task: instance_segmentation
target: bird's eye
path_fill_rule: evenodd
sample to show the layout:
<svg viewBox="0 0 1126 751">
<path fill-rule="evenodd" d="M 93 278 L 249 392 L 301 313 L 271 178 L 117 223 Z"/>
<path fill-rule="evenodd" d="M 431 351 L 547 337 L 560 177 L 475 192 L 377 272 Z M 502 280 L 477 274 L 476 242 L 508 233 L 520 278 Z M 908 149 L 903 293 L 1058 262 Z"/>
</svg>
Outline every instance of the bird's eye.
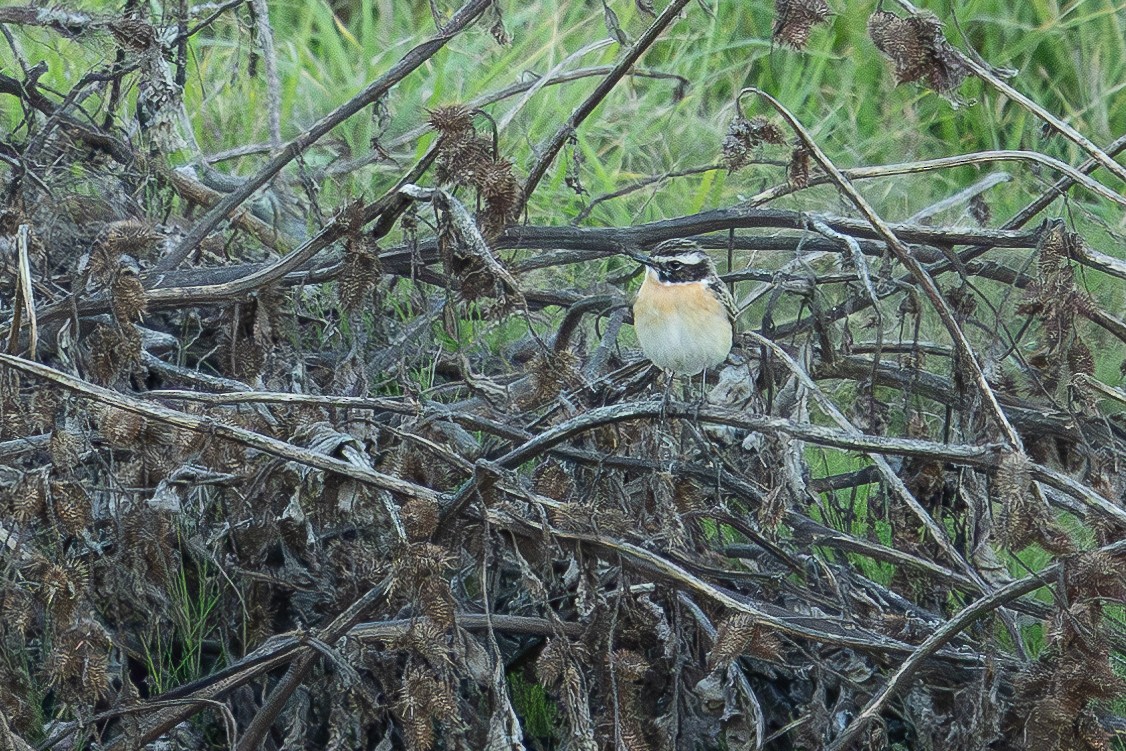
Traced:
<svg viewBox="0 0 1126 751">
<path fill-rule="evenodd" d="M 681 269 L 683 265 L 680 261 L 673 260 L 666 263 L 667 268 L 671 271 L 675 271 Z"/>
</svg>

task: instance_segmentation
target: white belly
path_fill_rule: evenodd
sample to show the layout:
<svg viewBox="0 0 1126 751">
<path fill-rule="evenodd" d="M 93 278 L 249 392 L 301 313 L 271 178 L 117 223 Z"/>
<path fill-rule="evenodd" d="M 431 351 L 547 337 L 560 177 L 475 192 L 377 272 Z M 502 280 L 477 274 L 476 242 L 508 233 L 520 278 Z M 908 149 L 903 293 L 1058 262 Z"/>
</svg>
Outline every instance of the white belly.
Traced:
<svg viewBox="0 0 1126 751">
<path fill-rule="evenodd" d="M 732 329 L 724 307 L 702 283 L 668 285 L 652 282 L 648 278 L 639 293 L 634 306 L 634 323 L 637 336 L 644 354 L 657 366 L 680 375 L 693 375 L 723 362 L 732 347 Z"/>
</svg>

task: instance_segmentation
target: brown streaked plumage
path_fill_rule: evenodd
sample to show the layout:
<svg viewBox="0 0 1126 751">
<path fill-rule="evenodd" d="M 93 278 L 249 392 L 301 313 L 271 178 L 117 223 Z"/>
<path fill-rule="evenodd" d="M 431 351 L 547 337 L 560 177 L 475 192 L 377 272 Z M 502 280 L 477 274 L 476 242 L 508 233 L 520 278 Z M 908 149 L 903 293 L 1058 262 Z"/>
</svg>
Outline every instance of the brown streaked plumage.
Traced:
<svg viewBox="0 0 1126 751">
<path fill-rule="evenodd" d="M 732 344 L 735 310 L 730 293 L 718 277 L 713 262 L 696 242 L 673 240 L 657 246 L 649 257 L 632 255 L 647 266 L 646 276 L 633 306 L 635 329 L 644 354 L 657 366 L 679 375 L 694 375 L 725 361 Z"/>
</svg>

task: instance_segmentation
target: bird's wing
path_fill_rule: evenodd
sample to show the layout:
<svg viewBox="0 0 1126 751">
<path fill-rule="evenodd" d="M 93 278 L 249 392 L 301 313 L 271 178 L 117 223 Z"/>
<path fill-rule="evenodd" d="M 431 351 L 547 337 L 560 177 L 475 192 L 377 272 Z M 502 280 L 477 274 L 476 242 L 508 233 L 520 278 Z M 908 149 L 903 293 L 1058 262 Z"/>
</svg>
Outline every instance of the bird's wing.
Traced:
<svg viewBox="0 0 1126 751">
<path fill-rule="evenodd" d="M 733 330 L 735 326 L 737 311 L 736 303 L 730 291 L 725 283 L 717 277 L 714 277 L 709 280 L 708 285 L 711 292 L 717 297 L 724 307 L 726 311 Z"/>
</svg>

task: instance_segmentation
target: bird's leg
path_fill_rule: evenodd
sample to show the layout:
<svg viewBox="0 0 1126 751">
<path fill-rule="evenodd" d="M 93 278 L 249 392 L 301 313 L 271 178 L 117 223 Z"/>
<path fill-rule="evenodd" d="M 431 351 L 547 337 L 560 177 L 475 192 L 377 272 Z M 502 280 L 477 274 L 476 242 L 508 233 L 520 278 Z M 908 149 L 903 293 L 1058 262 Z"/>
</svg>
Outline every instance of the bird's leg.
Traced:
<svg viewBox="0 0 1126 751">
<path fill-rule="evenodd" d="M 664 372 L 666 379 L 660 415 L 663 421 L 666 417 L 666 410 L 670 395 L 671 389 L 675 376 L 672 371 L 666 370 Z"/>
</svg>

